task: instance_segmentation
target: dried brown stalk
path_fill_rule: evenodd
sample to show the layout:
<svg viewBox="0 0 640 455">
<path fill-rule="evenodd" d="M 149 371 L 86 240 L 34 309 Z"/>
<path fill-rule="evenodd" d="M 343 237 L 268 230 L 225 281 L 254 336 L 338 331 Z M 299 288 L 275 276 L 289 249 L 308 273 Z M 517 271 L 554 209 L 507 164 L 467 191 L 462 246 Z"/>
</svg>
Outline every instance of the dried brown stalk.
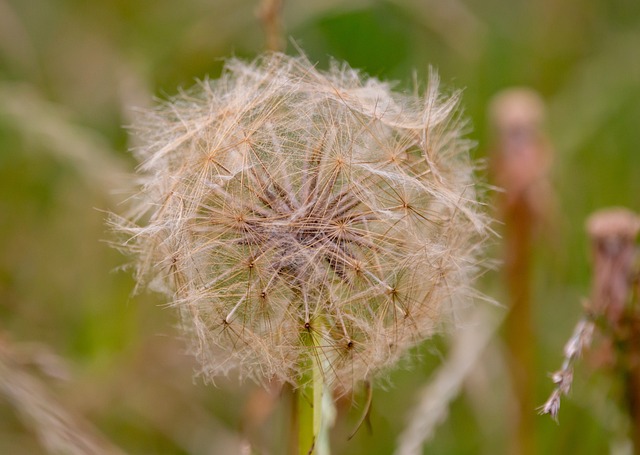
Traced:
<svg viewBox="0 0 640 455">
<path fill-rule="evenodd" d="M 284 4 L 284 0 L 262 0 L 258 12 L 259 17 L 262 22 L 265 31 L 266 43 L 266 49 L 272 51 L 284 51 L 284 43 L 281 14 Z"/>
<path fill-rule="evenodd" d="M 123 454 L 123 452 L 104 437 L 89 423 L 67 409 L 57 400 L 44 382 L 35 375 L 26 370 L 23 364 L 23 360 L 6 338 L 0 338 L 0 394 L 4 395 L 15 408 L 26 424 L 37 436 L 42 446 L 48 453 L 55 454 L 81 455 L 92 454 L 100 455 L 113 454 Z"/>
<path fill-rule="evenodd" d="M 614 373 L 623 378 L 626 394 L 626 405 L 632 425 L 632 437 L 635 455 L 640 453 L 640 302 L 631 303 L 633 282 L 638 278 L 638 270 L 634 270 L 638 256 L 635 239 L 640 231 L 640 217 L 628 210 L 621 208 L 598 211 L 590 217 L 587 223 L 587 230 L 591 239 L 594 268 L 590 311 L 596 315 L 604 318 L 606 322 L 606 331 L 605 336 L 609 338 L 609 344 L 604 346 L 616 351 L 611 353 Z"/>
<path fill-rule="evenodd" d="M 638 281 L 638 252 L 635 239 L 640 231 L 640 217 L 628 210 L 621 208 L 613 208 L 599 211 L 590 216 L 586 226 L 591 242 L 593 269 L 591 298 L 585 306 L 585 316 L 581 319 L 565 349 L 565 358 L 562 368 L 551 376 L 557 386 L 548 400 L 541 408 L 541 413 L 548 414 L 557 419 L 561 396 L 569 392 L 573 376 L 573 365 L 582 352 L 590 346 L 596 329 L 601 339 L 601 358 L 603 353 L 612 372 L 623 379 L 626 392 L 626 405 L 632 424 L 632 437 L 636 454 L 640 454 L 640 304 L 637 293 L 633 291 L 634 282 Z"/>
<path fill-rule="evenodd" d="M 531 306 L 530 271 L 534 230 L 544 219 L 549 206 L 549 184 L 547 178 L 551 160 L 551 149 L 543 131 L 544 107 L 542 100 L 535 92 L 527 89 L 509 89 L 494 97 L 490 110 L 490 118 L 495 136 L 492 158 L 492 165 L 496 182 L 504 191 L 500 207 L 504 224 L 505 260 L 505 271 L 510 311 L 505 322 L 505 337 L 512 382 L 517 402 L 513 418 L 517 425 L 511 451 L 518 454 L 531 454 L 535 452 L 534 439 L 534 383 L 535 371 L 534 352 L 535 338 L 532 326 Z"/>
</svg>

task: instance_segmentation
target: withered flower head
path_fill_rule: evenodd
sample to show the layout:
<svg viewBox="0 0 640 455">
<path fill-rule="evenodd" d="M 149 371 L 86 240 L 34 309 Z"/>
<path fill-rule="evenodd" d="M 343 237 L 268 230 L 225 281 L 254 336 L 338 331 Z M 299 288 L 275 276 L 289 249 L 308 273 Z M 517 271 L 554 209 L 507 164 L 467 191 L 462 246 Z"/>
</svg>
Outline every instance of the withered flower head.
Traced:
<svg viewBox="0 0 640 455">
<path fill-rule="evenodd" d="M 345 65 L 333 64 L 328 72 L 319 71 L 304 58 L 270 54 L 249 63 L 231 59 L 219 80 L 206 80 L 146 113 L 136 127 L 145 144 L 137 150 L 142 185 L 131 214 L 117 224 L 129 236 L 124 248 L 135 254 L 138 281 L 166 294 L 181 313 L 181 320 L 207 378 L 232 372 L 260 381 L 273 378 L 299 385 L 306 380 L 313 359 L 323 361 L 327 382 L 348 391 L 353 383 L 390 366 L 410 348 L 431 335 L 455 304 L 469 298 L 487 222 L 479 210 L 468 152 L 468 142 L 462 139 L 456 108 L 458 95 L 442 98 L 434 75 L 424 97 L 394 93 L 386 83 L 365 78 Z"/>
</svg>

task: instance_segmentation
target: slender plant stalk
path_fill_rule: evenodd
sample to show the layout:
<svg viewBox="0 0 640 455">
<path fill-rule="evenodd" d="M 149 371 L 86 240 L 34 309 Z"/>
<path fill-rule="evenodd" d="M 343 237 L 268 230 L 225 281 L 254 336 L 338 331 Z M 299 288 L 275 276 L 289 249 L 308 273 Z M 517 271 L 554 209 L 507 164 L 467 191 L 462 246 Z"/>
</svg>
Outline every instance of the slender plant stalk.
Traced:
<svg viewBox="0 0 640 455">
<path fill-rule="evenodd" d="M 323 404 L 322 406 L 324 384 L 322 370 L 322 366 L 320 361 L 314 361 L 313 374 L 313 401 L 314 405 L 313 410 L 313 425 L 314 447 L 315 451 L 319 454 L 319 438 L 321 435 L 323 425 L 322 412 Z"/>
<path fill-rule="evenodd" d="M 299 424 L 298 429 L 299 433 L 298 437 L 299 447 L 298 446 L 299 455 L 309 455 L 315 452 L 316 439 L 318 434 L 317 423 L 318 419 L 317 412 L 321 408 L 318 393 L 322 387 L 322 372 L 320 368 L 320 362 L 317 350 L 319 342 L 317 333 L 308 328 L 308 337 L 305 335 L 305 342 L 312 350 L 311 361 L 312 365 L 311 370 L 311 383 L 306 388 L 298 390 L 298 404 Z"/>
<path fill-rule="evenodd" d="M 312 362 L 312 381 L 310 387 L 311 407 L 301 391 L 298 392 L 299 450 L 299 455 L 309 455 L 313 453 L 319 455 L 330 455 L 330 446 L 329 431 L 335 419 L 335 410 L 330 387 L 325 382 L 325 372 L 329 366 L 329 361 L 314 354 Z M 310 341 L 314 348 L 319 348 L 321 344 L 321 338 L 318 332 L 310 332 Z"/>
<path fill-rule="evenodd" d="M 299 455 L 299 442 L 300 420 L 300 414 L 299 410 L 300 404 L 299 399 L 300 391 L 285 383 L 285 390 L 289 390 L 290 405 L 290 409 L 288 433 L 284 436 L 288 439 L 287 452 L 288 455 Z"/>
<path fill-rule="evenodd" d="M 640 455 L 640 322 L 638 312 L 638 297 L 633 288 L 633 283 L 638 278 L 637 263 L 638 257 L 636 239 L 640 230 L 640 217 L 631 211 L 621 208 L 612 208 L 598 211 L 591 215 L 587 223 L 587 230 L 591 239 L 594 265 L 594 274 L 592 287 L 591 310 L 597 315 L 603 315 L 614 346 L 618 352 L 613 353 L 615 373 L 623 379 L 626 392 L 626 406 L 631 424 L 631 437 L 634 447 L 634 454 Z"/>
<path fill-rule="evenodd" d="M 266 49 L 270 51 L 283 51 L 284 46 L 283 31 L 281 16 L 284 0 L 262 0 L 259 12 L 259 16 L 265 31 Z"/>
<path fill-rule="evenodd" d="M 549 167 L 550 149 L 542 129 L 544 110 L 543 102 L 536 93 L 526 89 L 510 89 L 496 96 L 491 107 L 491 115 L 496 137 L 493 164 L 498 185 L 505 189 L 502 204 L 502 216 L 505 226 L 505 275 L 510 310 L 505 323 L 505 338 L 509 367 L 516 400 L 514 417 L 515 429 L 510 454 L 527 455 L 535 453 L 534 388 L 533 380 L 536 376 L 534 353 L 535 340 L 532 325 L 531 290 L 531 258 L 535 227 L 540 225 L 549 209 L 547 173 Z"/>
<path fill-rule="evenodd" d="M 505 322 L 505 339 L 509 354 L 509 366 L 517 399 L 518 413 L 517 431 L 512 452 L 523 455 L 534 453 L 534 423 L 535 413 L 531 411 L 535 408 L 532 379 L 535 375 L 533 340 L 534 334 L 531 323 L 530 272 L 531 242 L 531 226 L 533 219 L 527 207 L 519 205 L 512 207 L 507 214 L 505 223 L 508 231 L 505 235 L 508 251 L 506 277 L 509 294 L 510 310 Z"/>
<path fill-rule="evenodd" d="M 325 372 L 329 366 L 326 358 L 314 371 L 315 376 L 314 381 L 314 403 L 318 403 L 314 407 L 314 423 L 315 445 L 315 452 L 318 455 L 330 455 L 330 430 L 335 420 L 336 412 L 331 389 L 325 382 L 324 379 L 326 377 Z"/>
<path fill-rule="evenodd" d="M 297 428 L 298 432 L 297 445 L 297 453 L 300 455 L 306 455 L 312 452 L 314 443 L 313 424 L 313 402 L 310 403 L 303 390 L 297 390 L 296 393 L 297 400 L 298 424 Z"/>
</svg>

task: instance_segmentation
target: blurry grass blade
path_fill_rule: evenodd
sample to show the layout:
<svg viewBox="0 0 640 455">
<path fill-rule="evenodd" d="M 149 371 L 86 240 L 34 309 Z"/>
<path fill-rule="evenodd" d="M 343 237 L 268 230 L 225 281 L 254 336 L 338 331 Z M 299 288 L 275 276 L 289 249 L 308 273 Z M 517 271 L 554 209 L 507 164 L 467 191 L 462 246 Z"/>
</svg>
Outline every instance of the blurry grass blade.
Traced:
<svg viewBox="0 0 640 455">
<path fill-rule="evenodd" d="M 481 50 L 487 34 L 486 26 L 463 1 L 453 0 L 444 2 L 429 0 L 391 0 L 391 2 L 406 10 L 419 22 L 435 32 L 448 46 L 466 59 L 471 60 L 475 59 L 481 54 Z"/>
<path fill-rule="evenodd" d="M 10 65 L 14 65 L 24 71 L 39 76 L 40 70 L 37 59 L 37 51 L 33 45 L 28 32 L 21 19 L 9 2 L 5 0 L 0 0 L 0 55 L 10 63 Z"/>
<path fill-rule="evenodd" d="M 39 144 L 61 161 L 71 164 L 87 182 L 89 186 L 108 192 L 113 188 L 123 188 L 123 177 L 127 171 L 123 161 L 117 159 L 113 150 L 104 138 L 94 131 L 74 123 L 69 112 L 62 107 L 44 100 L 31 85 L 0 82 L 0 114 L 23 136 Z"/>
<path fill-rule="evenodd" d="M 422 453 L 422 445 L 433 437 L 436 427 L 447 418 L 449 404 L 457 395 L 466 377 L 472 373 L 479 357 L 494 335 L 501 322 L 502 318 L 488 313 L 486 309 L 478 309 L 470 318 L 466 328 L 455 337 L 455 341 L 449 358 L 435 373 L 432 379 L 421 392 L 418 405 L 411 413 L 408 426 L 399 437 L 395 455 L 417 455 Z"/>
<path fill-rule="evenodd" d="M 567 163 L 571 163 L 571 157 L 585 147 L 594 135 L 598 133 L 623 106 L 632 99 L 631 93 L 638 93 L 638 80 L 640 80 L 640 59 L 628 57 L 636 54 L 640 37 L 637 31 L 612 36 L 600 46 L 599 52 L 595 52 L 593 58 L 586 60 L 584 64 L 577 66 L 568 80 L 565 88 L 558 95 L 552 104 L 550 117 L 554 135 L 557 139 L 557 148 L 563 152 L 559 157 Z"/>
<path fill-rule="evenodd" d="M 103 437 L 89 423 L 74 415 L 60 404 L 52 395 L 44 383 L 23 369 L 19 360 L 9 344 L 4 339 L 0 341 L 0 393 L 10 401 L 24 420 L 25 424 L 35 432 L 44 448 L 50 453 L 55 454 L 81 455 L 92 454 L 120 454 L 124 453 Z"/>
</svg>

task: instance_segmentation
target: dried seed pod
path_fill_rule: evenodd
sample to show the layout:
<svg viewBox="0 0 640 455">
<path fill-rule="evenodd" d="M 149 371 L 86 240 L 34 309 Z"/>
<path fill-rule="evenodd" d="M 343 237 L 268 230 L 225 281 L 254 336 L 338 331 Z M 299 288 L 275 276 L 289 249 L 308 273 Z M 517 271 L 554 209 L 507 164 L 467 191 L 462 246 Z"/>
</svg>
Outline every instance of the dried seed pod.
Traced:
<svg viewBox="0 0 640 455">
<path fill-rule="evenodd" d="M 424 98 L 391 92 L 388 84 L 364 77 L 345 65 L 334 64 L 328 72 L 320 72 L 304 58 L 273 53 L 251 62 L 229 60 L 219 80 L 207 80 L 145 114 L 136 128 L 146 143 L 137 151 L 142 186 L 130 215 L 117 223 L 130 236 L 124 248 L 137 256 L 137 280 L 169 295 L 173 305 L 179 309 L 206 378 L 233 372 L 259 381 L 274 378 L 297 385 L 307 380 L 313 358 L 326 365 L 326 381 L 347 391 L 357 381 L 393 364 L 406 350 L 430 336 L 455 303 L 469 298 L 487 223 L 477 202 L 467 141 L 462 139 L 456 108 L 458 96 L 441 97 L 435 75 Z"/>
<path fill-rule="evenodd" d="M 640 230 L 640 217 L 630 210 L 623 208 L 611 208 L 598 211 L 591 215 L 587 221 L 586 228 L 591 239 L 594 268 L 590 309 L 596 316 L 605 315 L 612 327 L 618 326 L 624 311 L 625 305 L 630 295 L 632 280 L 632 268 L 636 252 L 635 240 Z"/>
<path fill-rule="evenodd" d="M 518 210 L 525 211 L 535 224 L 544 221 L 552 204 L 552 195 L 548 180 L 552 157 L 551 145 L 544 132 L 545 108 L 543 100 L 535 91 L 525 88 L 512 88 L 501 92 L 492 99 L 489 111 L 490 121 L 493 131 L 493 152 L 492 162 L 497 183 L 505 191 L 503 211 L 515 210 L 513 206 L 519 206 Z"/>
</svg>

